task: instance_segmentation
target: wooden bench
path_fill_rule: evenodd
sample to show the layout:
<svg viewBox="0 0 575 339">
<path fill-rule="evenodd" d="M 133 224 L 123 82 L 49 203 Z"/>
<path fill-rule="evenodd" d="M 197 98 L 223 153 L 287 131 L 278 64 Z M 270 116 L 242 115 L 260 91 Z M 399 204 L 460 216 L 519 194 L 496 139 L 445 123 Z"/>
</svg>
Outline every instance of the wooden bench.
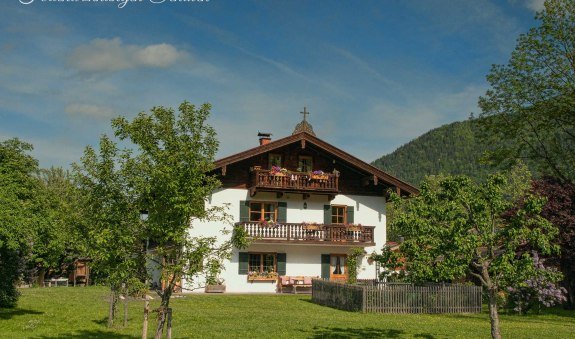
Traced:
<svg viewBox="0 0 575 339">
<path fill-rule="evenodd" d="M 280 293 L 283 293 L 283 289 L 286 287 L 291 287 L 293 293 L 297 295 L 297 288 L 310 288 L 311 290 L 312 284 L 312 279 L 320 277 L 316 276 L 281 276 L 279 280 L 279 285 Z"/>
</svg>

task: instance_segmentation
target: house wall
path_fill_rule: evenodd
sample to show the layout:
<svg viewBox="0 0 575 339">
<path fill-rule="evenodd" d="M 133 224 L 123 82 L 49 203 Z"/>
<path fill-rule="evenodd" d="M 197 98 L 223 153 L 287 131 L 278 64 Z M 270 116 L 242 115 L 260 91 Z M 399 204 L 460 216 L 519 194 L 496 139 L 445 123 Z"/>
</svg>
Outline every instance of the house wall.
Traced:
<svg viewBox="0 0 575 339">
<path fill-rule="evenodd" d="M 223 188 L 215 191 L 208 200 L 207 207 L 228 205 L 227 211 L 231 217 L 231 221 L 236 222 L 240 221 L 240 201 L 246 200 L 287 202 L 287 223 L 317 222 L 322 224 L 324 216 L 323 205 L 332 204 L 354 206 L 354 224 L 361 224 L 365 226 L 376 226 L 374 232 L 375 246 L 364 247 L 368 255 L 364 256 L 358 271 L 358 278 L 375 279 L 375 265 L 367 264 L 367 256 L 375 251 L 379 251 L 386 241 L 386 230 L 385 198 L 376 196 L 338 195 L 331 201 L 324 195 L 312 195 L 308 198 L 303 201 L 302 194 L 288 193 L 278 199 L 275 193 L 267 192 L 258 192 L 254 197 L 250 197 L 247 189 L 237 189 Z M 286 253 L 286 275 L 321 276 L 321 254 L 347 254 L 352 246 L 343 246 L 299 244 L 253 244 L 241 252 L 267 252 Z M 232 252 L 232 258 L 225 263 L 225 268 L 220 277 L 225 280 L 227 292 L 276 292 L 276 284 L 269 282 L 247 282 L 247 275 L 238 275 L 238 249 Z M 232 224 L 226 225 L 220 222 L 196 222 L 192 223 L 190 231 L 190 236 L 216 236 L 223 240 L 229 239 L 230 235 L 221 235 L 223 230 L 232 231 Z M 192 284 L 185 282 L 184 286 L 187 290 L 194 288 Z M 203 280 L 200 276 L 196 280 L 197 285 L 203 285 Z M 308 203 L 307 210 L 303 208 L 304 201 Z"/>
</svg>

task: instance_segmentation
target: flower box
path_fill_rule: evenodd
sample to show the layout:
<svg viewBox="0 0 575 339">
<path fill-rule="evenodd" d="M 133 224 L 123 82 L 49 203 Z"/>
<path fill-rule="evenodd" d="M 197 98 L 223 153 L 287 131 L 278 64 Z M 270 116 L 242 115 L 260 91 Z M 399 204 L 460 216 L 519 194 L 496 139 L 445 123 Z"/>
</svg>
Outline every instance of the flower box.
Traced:
<svg viewBox="0 0 575 339">
<path fill-rule="evenodd" d="M 255 276 L 248 276 L 248 281 L 275 281 L 278 279 L 277 276 L 275 277 Z"/>
<path fill-rule="evenodd" d="M 205 292 L 208 293 L 224 293 L 226 288 L 226 286 L 224 285 L 207 285 L 205 288 Z"/>
</svg>

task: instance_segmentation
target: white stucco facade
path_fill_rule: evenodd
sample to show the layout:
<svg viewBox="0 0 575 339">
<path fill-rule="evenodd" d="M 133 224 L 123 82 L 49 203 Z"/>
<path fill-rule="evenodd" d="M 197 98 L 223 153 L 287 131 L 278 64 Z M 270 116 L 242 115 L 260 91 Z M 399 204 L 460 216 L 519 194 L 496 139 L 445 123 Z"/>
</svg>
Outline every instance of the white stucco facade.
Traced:
<svg viewBox="0 0 575 339">
<path fill-rule="evenodd" d="M 363 247 L 368 254 L 362 258 L 361 264 L 358 269 L 358 278 L 365 279 L 376 279 L 376 271 L 375 264 L 368 264 L 367 259 L 368 255 L 375 251 L 379 251 L 383 247 L 386 237 L 386 225 L 385 198 L 381 196 L 337 195 L 330 201 L 327 195 L 312 194 L 304 200 L 301 193 L 285 193 L 279 199 L 275 192 L 258 192 L 254 197 L 250 197 L 248 189 L 225 188 L 214 191 L 209 198 L 206 207 L 219 206 L 226 206 L 233 222 L 240 222 L 240 202 L 251 200 L 261 202 L 285 202 L 287 206 L 286 223 L 324 223 L 324 205 L 342 205 L 354 207 L 354 224 L 360 224 L 366 226 L 375 226 L 374 233 L 375 246 Z M 248 281 L 247 276 L 239 274 L 239 252 L 286 253 L 286 275 L 293 276 L 321 276 L 321 254 L 346 254 L 359 244 L 335 244 L 328 242 L 324 244 L 309 244 L 303 243 L 252 243 L 249 248 L 240 250 L 234 249 L 230 260 L 225 262 L 225 268 L 219 277 L 225 280 L 226 292 L 263 293 L 274 293 L 277 289 L 277 283 L 272 281 Z M 190 227 L 190 236 L 213 236 L 220 237 L 223 241 L 229 239 L 230 234 L 222 235 L 223 230 L 232 231 L 233 224 L 223 224 L 219 222 L 194 222 Z M 183 281 L 185 291 L 203 292 L 203 289 L 194 289 L 188 282 Z M 203 285 L 201 277 L 195 283 Z"/>
</svg>

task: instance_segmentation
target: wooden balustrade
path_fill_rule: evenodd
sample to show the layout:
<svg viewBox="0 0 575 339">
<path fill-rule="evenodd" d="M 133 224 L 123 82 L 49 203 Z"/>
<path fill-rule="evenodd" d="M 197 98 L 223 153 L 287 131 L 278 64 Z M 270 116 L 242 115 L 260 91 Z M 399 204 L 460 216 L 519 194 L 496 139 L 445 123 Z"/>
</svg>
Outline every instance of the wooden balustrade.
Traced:
<svg viewBox="0 0 575 339">
<path fill-rule="evenodd" d="M 282 224 L 278 223 L 265 226 L 257 222 L 242 222 L 235 225 L 243 227 L 249 237 L 253 238 L 255 242 L 270 243 L 295 242 L 308 243 L 317 243 L 338 245 L 370 246 L 374 245 L 374 226 L 365 226 L 349 228 L 343 225 L 319 224 L 310 225 L 301 223 L 297 224 L 291 223 L 286 223 Z"/>
<path fill-rule="evenodd" d="M 254 170 L 252 173 L 252 188 L 259 188 L 285 190 L 304 191 L 319 191 L 333 193 L 338 193 L 338 175 L 329 173 L 326 173 L 322 175 L 315 175 L 308 173 L 293 172 L 279 173 L 273 173 L 269 170 Z"/>
</svg>

